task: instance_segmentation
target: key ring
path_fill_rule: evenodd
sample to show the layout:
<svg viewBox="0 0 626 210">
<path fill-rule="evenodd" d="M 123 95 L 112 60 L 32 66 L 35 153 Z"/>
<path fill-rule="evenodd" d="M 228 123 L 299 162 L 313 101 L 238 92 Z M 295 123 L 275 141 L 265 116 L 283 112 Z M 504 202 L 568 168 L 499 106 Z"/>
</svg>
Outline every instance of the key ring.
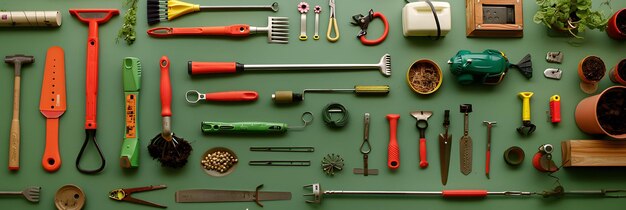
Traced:
<svg viewBox="0 0 626 210">
<path fill-rule="evenodd" d="M 206 99 L 206 95 L 204 94 L 202 94 L 196 90 L 190 90 L 186 92 L 185 98 L 187 102 L 192 103 L 196 103 L 201 100 L 205 100 Z"/>
<path fill-rule="evenodd" d="M 361 29 L 357 35 L 357 39 L 358 37 L 363 45 L 376 45 L 382 43 L 386 38 L 388 34 L 389 30 L 389 26 L 388 22 L 386 18 L 382 13 L 378 12 L 374 12 L 370 8 L 369 15 L 365 16 L 361 14 L 355 15 L 352 17 L 353 21 L 352 24 L 360 27 Z M 385 28 L 383 34 L 378 38 L 374 40 L 368 39 L 365 37 L 367 33 L 367 29 L 371 21 L 376 18 L 380 18 L 383 22 Z"/>
</svg>

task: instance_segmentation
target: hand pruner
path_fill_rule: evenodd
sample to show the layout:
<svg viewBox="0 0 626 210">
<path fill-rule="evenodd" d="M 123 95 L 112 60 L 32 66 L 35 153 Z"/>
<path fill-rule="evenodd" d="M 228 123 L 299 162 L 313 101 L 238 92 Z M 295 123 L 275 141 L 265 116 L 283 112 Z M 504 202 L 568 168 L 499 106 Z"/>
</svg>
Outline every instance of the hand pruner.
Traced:
<svg viewBox="0 0 626 210">
<path fill-rule="evenodd" d="M 162 205 L 135 198 L 131 196 L 133 193 L 138 192 L 149 191 L 161 189 L 165 189 L 167 185 L 160 185 L 152 186 L 151 184 L 151 186 L 132 188 L 116 189 L 109 192 L 109 198 L 113 199 L 113 200 L 130 202 L 145 205 L 161 208 L 166 208 L 168 207 Z"/>
</svg>

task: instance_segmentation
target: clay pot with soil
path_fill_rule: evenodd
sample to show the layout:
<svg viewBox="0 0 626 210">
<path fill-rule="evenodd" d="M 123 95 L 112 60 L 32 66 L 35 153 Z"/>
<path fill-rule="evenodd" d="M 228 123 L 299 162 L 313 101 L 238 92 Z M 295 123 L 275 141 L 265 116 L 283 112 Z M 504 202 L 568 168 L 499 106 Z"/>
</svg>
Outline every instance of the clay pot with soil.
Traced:
<svg viewBox="0 0 626 210">
<path fill-rule="evenodd" d="M 415 92 L 422 94 L 430 94 L 436 91 L 441 86 L 442 80 L 442 73 L 440 67 L 434 62 L 431 60 L 423 59 L 415 62 L 410 66 L 407 72 L 407 82 L 411 89 Z"/>
<path fill-rule="evenodd" d="M 602 59 L 596 56 L 587 56 L 580 61 L 578 65 L 578 74 L 581 80 L 580 86 L 583 91 L 584 92 L 589 94 L 593 93 L 597 91 L 597 84 L 605 75 L 606 71 L 606 67 Z"/>
<path fill-rule="evenodd" d="M 601 93 L 584 99 L 577 105 L 575 113 L 575 118 L 577 126 L 584 132 L 590 134 L 605 134 L 615 139 L 626 140 L 626 87 L 622 86 L 612 86 Z"/>
<path fill-rule="evenodd" d="M 615 13 L 609 20 L 607 26 L 607 34 L 612 38 L 618 40 L 626 40 L 626 8 L 624 8 Z"/>
<path fill-rule="evenodd" d="M 626 85 L 626 59 L 623 59 L 615 65 L 611 70 L 609 74 L 609 76 L 612 82 L 621 84 L 622 85 Z"/>
</svg>

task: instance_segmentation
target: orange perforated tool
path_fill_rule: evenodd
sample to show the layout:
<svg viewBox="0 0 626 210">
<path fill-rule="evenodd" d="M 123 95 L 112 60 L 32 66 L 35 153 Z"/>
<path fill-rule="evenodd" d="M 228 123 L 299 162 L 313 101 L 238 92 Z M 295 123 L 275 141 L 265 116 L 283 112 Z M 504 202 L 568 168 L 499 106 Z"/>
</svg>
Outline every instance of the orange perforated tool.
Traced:
<svg viewBox="0 0 626 210">
<path fill-rule="evenodd" d="M 64 53 L 63 48 L 54 45 L 53 47 L 49 48 L 47 53 L 40 102 L 40 112 L 47 118 L 46 123 L 46 145 L 42 160 L 42 165 L 45 170 L 51 172 L 58 170 L 61 165 L 61 159 L 59 153 L 59 119 L 66 110 L 66 99 Z"/>
</svg>

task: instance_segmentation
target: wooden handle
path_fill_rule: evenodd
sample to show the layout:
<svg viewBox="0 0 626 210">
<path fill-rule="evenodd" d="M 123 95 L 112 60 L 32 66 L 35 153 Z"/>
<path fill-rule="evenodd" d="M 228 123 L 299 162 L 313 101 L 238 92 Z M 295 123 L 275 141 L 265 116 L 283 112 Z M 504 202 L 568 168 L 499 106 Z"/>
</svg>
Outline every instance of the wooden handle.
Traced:
<svg viewBox="0 0 626 210">
<path fill-rule="evenodd" d="M 49 172 L 53 172 L 59 169 L 61 165 L 61 161 L 58 144 L 59 142 L 59 118 L 50 118 L 46 120 L 46 141 L 44 154 L 42 158 L 42 165 L 45 170 Z"/>
<path fill-rule="evenodd" d="M 8 165 L 9 170 L 19 170 L 20 141 L 20 124 L 19 120 L 20 102 L 20 84 L 21 80 L 19 75 L 16 75 L 14 81 L 14 89 L 13 110 L 13 114 L 10 131 L 9 148 L 10 146 L 9 153 L 9 167 Z"/>
</svg>

